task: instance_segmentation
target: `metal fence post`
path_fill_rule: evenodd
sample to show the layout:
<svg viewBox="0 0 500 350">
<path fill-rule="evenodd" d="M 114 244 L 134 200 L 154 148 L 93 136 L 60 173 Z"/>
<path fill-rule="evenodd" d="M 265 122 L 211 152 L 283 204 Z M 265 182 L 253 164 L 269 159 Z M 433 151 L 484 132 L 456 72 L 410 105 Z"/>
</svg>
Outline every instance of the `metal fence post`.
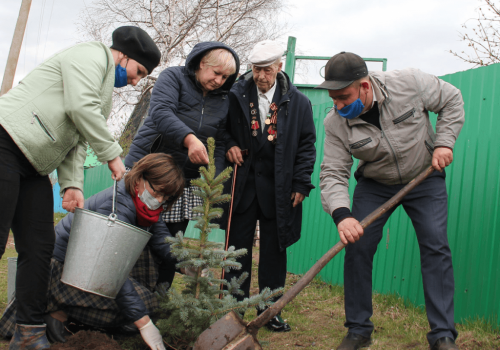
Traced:
<svg viewBox="0 0 500 350">
<path fill-rule="evenodd" d="M 296 38 L 292 36 L 288 37 L 288 42 L 286 54 L 285 71 L 289 77 L 291 82 L 293 83 L 294 81 L 295 69 L 296 58 L 295 60 L 295 54 Z"/>
</svg>

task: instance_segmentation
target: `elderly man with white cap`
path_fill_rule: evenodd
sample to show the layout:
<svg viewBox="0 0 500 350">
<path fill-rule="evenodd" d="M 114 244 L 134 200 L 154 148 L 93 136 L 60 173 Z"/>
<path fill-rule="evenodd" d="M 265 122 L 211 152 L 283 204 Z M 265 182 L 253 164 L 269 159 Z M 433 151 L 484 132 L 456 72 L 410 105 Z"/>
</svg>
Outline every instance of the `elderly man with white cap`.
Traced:
<svg viewBox="0 0 500 350">
<path fill-rule="evenodd" d="M 260 291 L 267 287 L 273 289 L 284 287 L 286 276 L 286 248 L 298 241 L 300 237 L 302 213 L 302 202 L 314 186 L 310 183 L 316 156 L 315 144 L 316 134 L 310 100 L 292 85 L 288 76 L 281 71 L 282 65 L 281 58 L 284 52 L 283 48 L 277 42 L 266 40 L 258 43 L 250 53 L 249 60 L 252 64 L 252 71 L 242 75 L 232 88 L 229 95 L 230 104 L 227 123 L 227 130 L 231 136 L 226 143 L 227 159 L 238 166 L 234 191 L 233 206 L 229 245 L 248 249 L 249 253 L 238 260 L 242 265 L 242 271 L 232 271 L 225 276 L 227 280 L 239 276 L 243 272 L 251 273 L 253 240 L 257 219 L 260 224 L 260 253 L 258 279 Z M 291 331 L 290 327 L 279 315 L 266 324 L 268 329 L 278 332 Z M 250 275 L 240 287 L 245 292 L 241 298 L 249 296 Z"/>
</svg>

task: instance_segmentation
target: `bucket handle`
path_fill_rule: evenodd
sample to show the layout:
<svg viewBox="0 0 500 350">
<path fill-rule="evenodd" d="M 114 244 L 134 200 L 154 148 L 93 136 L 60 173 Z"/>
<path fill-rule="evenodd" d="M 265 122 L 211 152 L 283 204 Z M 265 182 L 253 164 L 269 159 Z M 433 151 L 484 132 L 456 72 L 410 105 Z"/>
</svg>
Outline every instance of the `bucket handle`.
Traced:
<svg viewBox="0 0 500 350">
<path fill-rule="evenodd" d="M 116 197 L 117 182 L 115 178 L 113 186 L 113 194 L 112 207 L 112 211 L 108 218 L 108 223 L 106 224 L 110 227 L 113 226 L 117 219 L 117 216 L 115 212 Z"/>
</svg>

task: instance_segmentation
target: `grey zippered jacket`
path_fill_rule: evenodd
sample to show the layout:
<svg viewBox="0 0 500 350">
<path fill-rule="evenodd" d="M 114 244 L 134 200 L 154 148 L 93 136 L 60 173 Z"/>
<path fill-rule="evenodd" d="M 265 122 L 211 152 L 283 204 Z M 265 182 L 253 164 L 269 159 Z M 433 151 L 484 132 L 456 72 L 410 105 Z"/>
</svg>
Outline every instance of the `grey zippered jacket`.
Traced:
<svg viewBox="0 0 500 350">
<path fill-rule="evenodd" d="M 406 184 L 431 164 L 434 147 L 446 147 L 453 148 L 464 122 L 464 105 L 460 90 L 435 76 L 424 73 L 416 69 L 404 69 L 388 72 L 373 72 L 369 75 L 380 113 L 380 123 L 382 130 L 358 117 L 350 120 L 341 117 L 335 109 L 331 110 L 324 121 L 325 132 L 324 155 L 320 175 L 320 185 L 323 208 L 330 215 L 338 208 L 343 207 L 350 208 L 350 200 L 348 192 L 348 182 L 354 157 L 360 160 L 358 167 L 358 174 L 387 185 Z M 438 114 L 436 133 L 429 120 L 428 111 Z"/>
</svg>

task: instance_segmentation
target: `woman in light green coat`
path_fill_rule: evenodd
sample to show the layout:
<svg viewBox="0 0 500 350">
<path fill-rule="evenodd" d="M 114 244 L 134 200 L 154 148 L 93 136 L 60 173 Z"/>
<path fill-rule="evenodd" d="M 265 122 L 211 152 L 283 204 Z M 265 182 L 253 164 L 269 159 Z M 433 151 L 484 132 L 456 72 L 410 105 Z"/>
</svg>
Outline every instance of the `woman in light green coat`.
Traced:
<svg viewBox="0 0 500 350">
<path fill-rule="evenodd" d="M 77 45 L 63 51 L 50 58 L 31 72 L 14 88 L 0 98 L 0 257 L 4 252 L 10 228 L 13 232 L 18 254 L 18 266 L 16 280 L 16 297 L 17 303 L 16 330 L 8 349 L 45 349 L 50 347 L 45 335 L 44 318 L 50 261 L 54 246 L 53 201 L 52 188 L 48 174 L 57 169 L 64 209 L 74 211 L 75 207 L 83 208 L 83 167 L 88 142 L 95 152 L 99 160 L 107 163 L 114 179 L 120 180 L 126 171 L 119 156 L 123 151 L 107 129 L 106 120 L 111 110 L 113 87 L 121 87 L 128 84 L 135 85 L 159 64 L 161 54 L 153 40 L 141 28 L 128 26 L 116 29 L 113 33 L 113 44 L 110 49 L 100 42 L 90 42 Z"/>
</svg>

